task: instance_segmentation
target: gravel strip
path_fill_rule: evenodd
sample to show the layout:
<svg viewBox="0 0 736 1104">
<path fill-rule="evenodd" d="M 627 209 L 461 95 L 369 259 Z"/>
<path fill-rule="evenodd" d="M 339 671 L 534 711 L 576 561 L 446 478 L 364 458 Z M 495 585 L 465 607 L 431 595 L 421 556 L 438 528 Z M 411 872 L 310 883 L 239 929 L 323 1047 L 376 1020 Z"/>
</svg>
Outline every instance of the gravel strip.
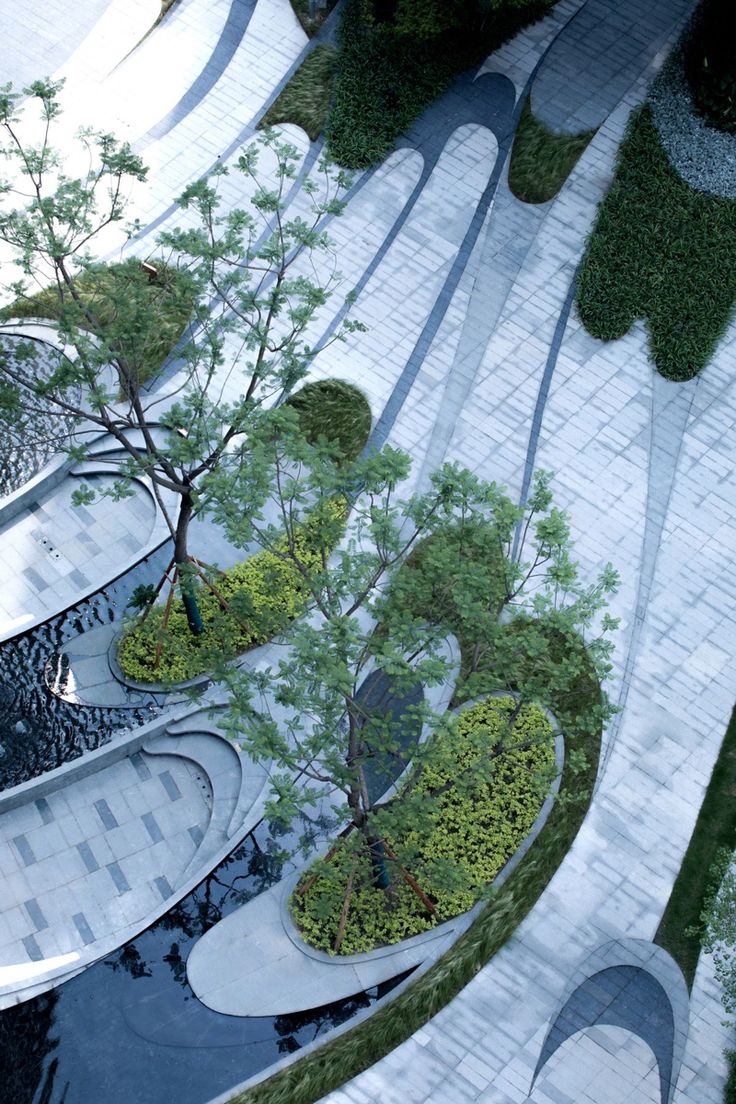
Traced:
<svg viewBox="0 0 736 1104">
<path fill-rule="evenodd" d="M 736 135 L 709 127 L 695 108 L 683 69 L 681 47 L 675 47 L 650 89 L 649 100 L 655 124 L 670 162 L 685 182 L 698 191 L 721 197 L 736 198 Z"/>
</svg>

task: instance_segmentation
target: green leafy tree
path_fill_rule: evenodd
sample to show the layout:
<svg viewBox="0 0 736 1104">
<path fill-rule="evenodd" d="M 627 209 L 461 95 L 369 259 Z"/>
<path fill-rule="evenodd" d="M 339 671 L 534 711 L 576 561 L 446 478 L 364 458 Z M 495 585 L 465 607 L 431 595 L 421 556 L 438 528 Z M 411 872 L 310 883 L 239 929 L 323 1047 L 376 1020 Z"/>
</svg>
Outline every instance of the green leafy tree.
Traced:
<svg viewBox="0 0 736 1104">
<path fill-rule="evenodd" d="M 569 531 L 562 514 L 549 508 L 547 477 L 540 477 L 528 512 L 515 507 L 500 488 L 450 464 L 435 474 L 429 493 L 402 500 L 398 488 L 409 472 L 409 457 L 390 447 L 338 469 L 325 453 L 308 445 L 295 434 L 283 433 L 263 444 L 262 468 L 277 471 L 273 492 L 280 524 L 269 527 L 238 507 L 237 490 L 227 472 L 220 473 L 215 514 L 234 542 L 256 541 L 297 568 L 311 597 L 312 613 L 286 632 L 284 657 L 269 670 L 232 669 L 220 671 L 232 694 L 228 731 L 255 759 L 272 761 L 270 818 L 288 822 L 303 808 L 331 802 L 334 813 L 370 859 L 374 883 L 391 896 L 396 877 L 408 883 L 430 910 L 432 906 L 411 870 L 413 849 L 395 845 L 432 820 L 435 791 L 418 783 L 434 767 L 450 722 L 422 701 L 408 706 L 398 718 L 387 713 L 381 700 L 368 701 L 359 689 L 372 669 L 384 673 L 398 691 L 438 685 L 449 677 L 440 647 L 449 629 L 461 636 L 465 654 L 481 632 L 492 638 L 491 622 L 513 604 L 524 658 L 535 655 L 536 641 L 530 624 L 537 619 L 556 621 L 563 616 L 562 589 L 572 596 L 564 614 L 566 627 L 587 628 L 617 582 L 610 569 L 594 587 L 581 587 L 571 561 Z M 513 662 L 508 648 L 495 675 L 520 693 L 504 733 L 481 751 L 481 762 L 442 786 L 472 787 L 478 776 L 492 774 L 506 755 L 527 749 L 542 737 L 537 729 L 517 735 L 516 722 L 525 704 L 547 696 L 543 678 Z M 400 801 L 383 802 L 370 783 L 371 764 L 398 753 L 401 763 L 412 761 L 412 780 L 404 787 Z M 324 516 L 323 554 L 316 566 L 299 552 L 298 525 L 307 507 L 312 517 Z M 530 564 L 506 560 L 515 529 L 520 523 L 531 536 L 535 551 Z M 348 533 L 335 555 L 329 555 L 339 537 L 329 505 L 341 497 L 352 503 Z M 430 739 L 402 748 L 401 727 L 413 723 L 425 726 Z M 523 594 L 543 567 L 546 575 L 536 595 Z M 462 872 L 448 864 L 441 874 L 446 879 L 462 879 Z M 601 669 L 610 649 L 600 645 Z M 616 624 L 606 619 L 603 635 Z"/>
<path fill-rule="evenodd" d="M 9 169 L 0 186 L 0 241 L 9 247 L 22 278 L 6 289 L 21 312 L 31 315 L 36 305 L 56 319 L 65 352 L 54 369 L 42 369 L 38 345 L 29 342 L 3 350 L 0 359 L 0 410 L 9 421 L 57 419 L 60 443 L 77 460 L 85 458 L 87 437 L 105 432 L 120 448 L 101 460 L 113 466 L 115 478 L 108 494 L 119 497 L 133 493 L 132 480 L 144 477 L 151 485 L 172 536 L 174 566 L 191 631 L 199 635 L 203 628 L 197 600 L 197 565 L 189 552 L 189 525 L 207 497 L 207 481 L 222 464 L 239 470 L 253 431 L 264 420 L 264 408 L 288 394 L 308 370 L 316 353 L 306 339 L 306 327 L 340 282 L 324 223 L 341 212 L 347 177 L 322 162 L 319 179 L 302 181 L 298 215 L 287 213 L 287 197 L 298 174 L 300 159 L 297 150 L 270 131 L 241 153 L 233 169 L 252 196 L 248 207 L 227 210 L 219 187 L 231 170 L 222 164 L 207 178 L 192 183 L 178 200 L 188 227 L 162 233 L 157 248 L 166 258 L 145 267 L 135 258 L 111 267 L 95 261 L 92 250 L 101 235 L 124 218 L 130 184 L 146 182 L 146 170 L 139 157 L 108 134 L 84 130 L 78 135 L 90 167 L 82 177 L 66 176 L 64 159 L 51 140 L 60 111 L 58 82 L 37 81 L 23 92 L 41 110 L 41 141 L 27 141 L 18 96 L 7 86 L 0 96 L 0 126 L 6 138 L 0 151 Z M 192 322 L 178 346 L 174 384 L 156 378 L 143 385 L 173 308 L 180 312 L 183 305 Z M 268 178 L 259 168 L 259 154 L 264 152 L 274 167 Z M 76 494 L 77 503 L 93 502 L 95 493 L 87 486 Z M 358 325 L 347 320 L 334 339 Z M 314 277 L 325 257 L 325 278 Z"/>
</svg>

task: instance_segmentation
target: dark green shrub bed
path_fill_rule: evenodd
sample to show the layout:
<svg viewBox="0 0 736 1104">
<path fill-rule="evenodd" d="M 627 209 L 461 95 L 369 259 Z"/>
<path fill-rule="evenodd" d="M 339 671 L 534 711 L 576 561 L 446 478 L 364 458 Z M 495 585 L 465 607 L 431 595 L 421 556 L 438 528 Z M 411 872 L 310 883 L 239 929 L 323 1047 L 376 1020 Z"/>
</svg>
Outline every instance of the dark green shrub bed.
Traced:
<svg viewBox="0 0 736 1104">
<path fill-rule="evenodd" d="M 731 0 L 704 0 L 695 12 L 685 41 L 684 58 L 685 71 L 695 104 L 709 125 L 736 134 L 736 4 Z"/>
<path fill-rule="evenodd" d="M 619 156 L 613 183 L 599 210 L 580 272 L 577 303 L 583 324 L 592 335 L 607 341 L 623 337 L 639 317 L 648 323 L 651 356 L 660 374 L 676 382 L 691 379 L 707 365 L 730 319 L 736 294 L 736 200 L 714 197 L 696 191 L 683 181 L 669 163 L 653 123 L 648 106 L 633 113 Z"/>
<path fill-rule="evenodd" d="M 380 162 L 396 140 L 435 98 L 445 90 L 455 75 L 481 63 L 486 56 L 524 27 L 544 16 L 554 0 L 531 0 L 500 5 L 484 15 L 474 15 L 471 4 L 453 6 L 458 15 L 442 23 L 442 33 L 431 34 L 421 20 L 408 18 L 405 11 L 398 26 L 389 18 L 376 20 L 371 0 L 348 0 L 339 32 L 339 49 L 333 101 L 325 132 L 330 156 L 345 168 L 362 169 Z"/>
<path fill-rule="evenodd" d="M 595 133 L 594 129 L 574 135 L 558 134 L 552 131 L 532 114 L 531 103 L 528 99 L 524 105 L 514 139 L 509 166 L 508 177 L 509 188 L 516 197 L 524 202 L 536 204 L 547 202 L 557 194 Z"/>
</svg>

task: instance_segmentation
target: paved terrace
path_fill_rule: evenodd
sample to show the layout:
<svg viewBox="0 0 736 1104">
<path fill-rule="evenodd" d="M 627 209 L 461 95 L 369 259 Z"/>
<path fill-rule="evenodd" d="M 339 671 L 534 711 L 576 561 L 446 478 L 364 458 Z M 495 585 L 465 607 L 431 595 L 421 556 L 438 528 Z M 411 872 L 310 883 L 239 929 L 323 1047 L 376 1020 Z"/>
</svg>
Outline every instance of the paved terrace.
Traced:
<svg viewBox="0 0 736 1104">
<path fill-rule="evenodd" d="M 326 352 L 318 372 L 352 378 L 367 390 L 376 410 L 387 409 L 391 442 L 413 450 L 418 470 L 429 454 L 458 459 L 521 495 L 532 466 L 553 467 L 560 504 L 569 507 L 584 571 L 591 574 L 610 558 L 625 580 L 613 612 L 622 614 L 614 692 L 625 709 L 609 736 L 599 793 L 578 840 L 538 905 L 507 946 L 445 1010 L 387 1058 L 328 1099 L 333 1104 L 481 1101 L 607 1104 L 625 1095 L 635 1104 L 661 1098 L 652 1051 L 626 1027 L 593 1025 L 563 1042 L 531 1086 L 545 1039 L 571 985 L 597 948 L 622 938 L 651 941 L 674 880 L 731 710 L 736 610 L 731 577 L 736 538 L 732 366 L 736 329 L 732 326 L 707 372 L 677 396 L 652 375 L 641 326 L 615 345 L 603 345 L 586 336 L 572 310 L 571 283 L 599 199 L 604 194 L 629 110 L 644 94 L 652 56 L 635 36 L 633 51 L 620 58 L 624 100 L 609 116 L 556 202 L 531 212 L 511 198 L 501 177 L 475 238 L 468 242 L 472 206 L 486 190 L 504 131 L 465 121 L 418 190 L 407 218 L 389 240 L 405 197 L 411 197 L 428 160 L 418 147 L 399 151 L 366 178 L 334 236 L 353 238 L 345 274 L 368 274 L 356 310 L 370 331 Z M 715 988 L 704 962 L 690 1004 L 690 1033 L 673 1102 L 716 1103 L 722 1089 L 724 1033 Z M 540 55 L 579 4 L 562 2 L 545 22 L 508 45 L 485 68 L 502 72 L 520 91 Z M 173 183 L 206 167 L 214 144 L 230 140 L 236 126 L 214 121 L 210 141 L 189 131 L 182 162 L 155 177 L 147 212 L 165 212 Z M 603 116 L 616 106 L 604 94 L 587 38 L 584 92 Z M 253 16 L 242 46 L 261 48 L 253 70 L 268 83 L 264 44 Z M 687 7 L 672 5 L 669 29 L 659 4 L 651 40 L 661 45 Z M 290 21 L 286 6 L 260 0 L 255 15 Z M 575 114 L 582 94 L 578 82 L 574 96 L 551 125 Z M 490 321 L 480 322 L 482 294 L 493 295 Z M 162 140 L 176 144 L 179 124 Z"/>
</svg>

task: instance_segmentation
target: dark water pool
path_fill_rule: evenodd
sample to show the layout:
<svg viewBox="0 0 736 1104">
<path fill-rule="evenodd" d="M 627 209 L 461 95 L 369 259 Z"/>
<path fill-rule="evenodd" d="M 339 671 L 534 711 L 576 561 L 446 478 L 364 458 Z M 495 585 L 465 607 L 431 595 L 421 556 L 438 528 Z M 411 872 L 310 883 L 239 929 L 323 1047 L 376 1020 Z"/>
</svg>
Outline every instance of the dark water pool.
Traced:
<svg viewBox="0 0 736 1104">
<path fill-rule="evenodd" d="M 280 847 L 263 825 L 186 898 L 140 937 L 56 990 L 0 1014 L 0 1104 L 202 1104 L 353 1016 L 356 1012 L 377 1002 L 407 975 L 351 998 L 295 1016 L 240 1019 L 210 1011 L 195 998 L 186 980 L 185 962 L 192 945 L 211 925 L 278 880 L 281 874 Z"/>
<path fill-rule="evenodd" d="M 46 667 L 63 643 L 78 633 L 122 618 L 128 601 L 136 585 L 157 582 L 170 557 L 167 546 L 146 559 L 118 580 L 67 612 L 0 646 L 0 790 L 20 783 L 103 744 L 123 728 L 141 723 L 154 715 L 157 700 L 153 695 L 137 709 L 81 707 L 59 699 L 46 688 L 43 676 Z"/>
</svg>

